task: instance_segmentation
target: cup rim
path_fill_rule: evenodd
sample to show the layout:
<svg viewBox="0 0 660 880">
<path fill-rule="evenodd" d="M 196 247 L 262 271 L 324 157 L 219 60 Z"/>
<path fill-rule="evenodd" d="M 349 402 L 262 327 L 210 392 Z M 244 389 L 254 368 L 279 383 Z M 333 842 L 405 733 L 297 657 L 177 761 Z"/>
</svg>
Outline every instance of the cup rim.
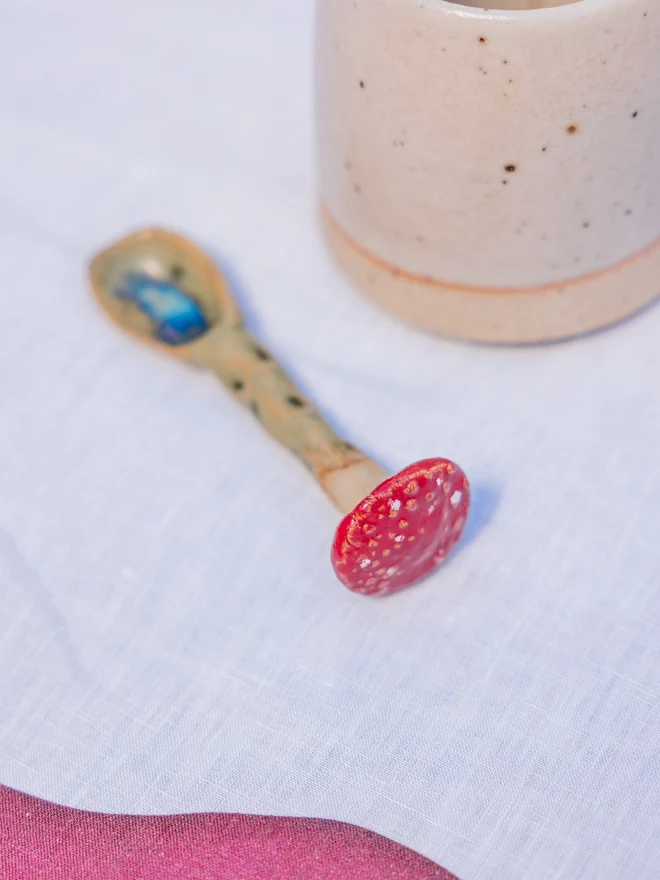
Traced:
<svg viewBox="0 0 660 880">
<path fill-rule="evenodd" d="M 425 5 L 429 9 L 434 9 L 449 14 L 486 21 L 507 18 L 521 20 L 533 18 L 538 19 L 554 20 L 561 18 L 575 17 L 596 12 L 603 12 L 609 9 L 619 7 L 630 0 L 574 0 L 557 5 L 521 9 L 501 8 L 489 4 L 488 8 L 467 5 L 461 0 L 427 0 Z M 491 0 L 491 4 L 496 4 L 499 0 Z"/>
</svg>

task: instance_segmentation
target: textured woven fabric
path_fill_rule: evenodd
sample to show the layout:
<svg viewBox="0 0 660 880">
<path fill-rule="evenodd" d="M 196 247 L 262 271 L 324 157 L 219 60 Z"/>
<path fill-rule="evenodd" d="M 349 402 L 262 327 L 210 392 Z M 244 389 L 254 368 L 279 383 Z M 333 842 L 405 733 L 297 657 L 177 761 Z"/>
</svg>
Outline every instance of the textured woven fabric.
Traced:
<svg viewBox="0 0 660 880">
<path fill-rule="evenodd" d="M 76 811 L 49 804 L 0 787 L 0 876 L 5 880 L 60 880 L 241 880 L 421 880 L 456 880 L 450 874 L 418 855 L 379 836 L 350 825 L 314 820 L 228 815 L 197 815 L 162 817 L 113 816 Z"/>
<path fill-rule="evenodd" d="M 542 348 L 496 349 L 442 341 L 404 327 L 350 290 L 325 255 L 316 223 L 312 125 L 312 9 L 309 0 L 112 0 L 12 0 L 0 8 L 0 294 L 3 334 L 0 357 L 0 783 L 71 807 L 122 813 L 242 813 L 331 819 L 368 828 L 427 856 L 465 880 L 656 880 L 660 875 L 660 540 L 660 396 L 660 309 L 588 339 Z M 89 295 L 83 266 L 96 248 L 146 222 L 173 227 L 194 237 L 228 267 L 252 326 L 338 426 L 392 471 L 430 455 L 453 457 L 467 472 L 474 487 L 474 511 L 461 552 L 424 585 L 381 601 L 349 594 L 335 580 L 328 557 L 337 515 L 305 471 L 208 377 L 142 349 L 105 322 Z"/>
</svg>

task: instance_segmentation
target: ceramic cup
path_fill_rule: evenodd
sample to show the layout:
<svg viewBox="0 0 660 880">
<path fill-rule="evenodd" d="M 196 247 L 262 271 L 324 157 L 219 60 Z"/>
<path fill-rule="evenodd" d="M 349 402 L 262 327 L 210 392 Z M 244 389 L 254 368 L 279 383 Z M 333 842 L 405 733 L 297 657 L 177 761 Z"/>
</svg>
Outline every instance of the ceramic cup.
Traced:
<svg viewBox="0 0 660 880">
<path fill-rule="evenodd" d="M 547 6 L 553 0 L 500 0 L 500 6 L 544 4 L 538 9 L 484 9 L 444 0 L 317 0 L 317 102 L 320 193 L 326 239 L 343 271 L 364 293 L 405 320 L 443 334 L 484 341 L 525 342 L 557 339 L 596 329 L 636 311 L 660 292 L 660 4 L 654 0 L 578 0 Z"/>
</svg>

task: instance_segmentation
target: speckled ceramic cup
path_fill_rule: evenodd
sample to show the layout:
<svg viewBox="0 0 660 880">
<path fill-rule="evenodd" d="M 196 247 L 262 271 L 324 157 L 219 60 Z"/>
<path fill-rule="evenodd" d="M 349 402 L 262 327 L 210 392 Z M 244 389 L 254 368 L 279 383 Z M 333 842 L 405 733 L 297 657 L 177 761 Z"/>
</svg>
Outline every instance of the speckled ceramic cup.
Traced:
<svg viewBox="0 0 660 880">
<path fill-rule="evenodd" d="M 585 0 L 533 10 L 483 10 L 443 0 L 318 0 L 317 85 L 319 169 L 324 228 L 331 250 L 349 278 L 371 298 L 408 321 L 439 333 L 485 341 L 520 342 L 557 339 L 598 328 L 634 312 L 660 293 L 660 3 L 655 0 Z"/>
</svg>

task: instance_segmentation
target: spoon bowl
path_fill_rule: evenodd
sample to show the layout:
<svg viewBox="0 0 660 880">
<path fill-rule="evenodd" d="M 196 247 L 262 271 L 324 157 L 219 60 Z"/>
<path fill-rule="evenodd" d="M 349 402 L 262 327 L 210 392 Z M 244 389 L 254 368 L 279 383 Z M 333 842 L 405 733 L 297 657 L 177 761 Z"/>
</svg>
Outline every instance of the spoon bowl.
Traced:
<svg viewBox="0 0 660 880">
<path fill-rule="evenodd" d="M 196 344 L 211 330 L 223 324 L 242 325 L 241 316 L 224 279 L 208 255 L 185 238 L 169 231 L 153 228 L 130 235 L 98 254 L 89 267 L 92 288 L 101 307 L 121 328 L 142 340 L 156 345 L 179 357 L 189 359 Z"/>
</svg>

